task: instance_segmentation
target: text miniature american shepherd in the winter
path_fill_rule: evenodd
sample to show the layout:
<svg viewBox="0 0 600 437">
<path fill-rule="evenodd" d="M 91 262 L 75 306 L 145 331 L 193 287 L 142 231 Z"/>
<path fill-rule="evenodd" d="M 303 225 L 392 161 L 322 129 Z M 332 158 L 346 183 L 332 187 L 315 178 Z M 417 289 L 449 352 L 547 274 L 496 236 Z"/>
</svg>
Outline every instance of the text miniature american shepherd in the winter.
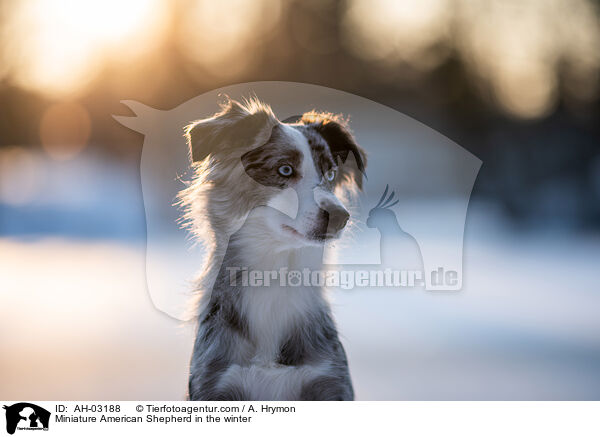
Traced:
<svg viewBox="0 0 600 437">
<path fill-rule="evenodd" d="M 190 400 L 352 400 L 354 395 L 346 357 L 322 287 L 304 284 L 294 287 L 284 286 L 278 281 L 266 281 L 260 286 L 244 286 L 239 276 L 242 271 L 297 271 L 322 269 L 324 244 L 339 237 L 350 220 L 349 205 L 353 192 L 362 188 L 366 156 L 353 137 L 344 118 L 328 113 L 309 112 L 288 123 L 279 121 L 269 106 L 256 100 L 240 103 L 229 99 L 220 112 L 209 118 L 193 122 L 186 131 L 195 172 L 193 181 L 180 194 L 181 205 L 185 208 L 185 218 L 191 230 L 208 248 L 207 262 L 197 283 L 196 313 L 198 324 L 191 364 L 188 395 Z"/>
</svg>

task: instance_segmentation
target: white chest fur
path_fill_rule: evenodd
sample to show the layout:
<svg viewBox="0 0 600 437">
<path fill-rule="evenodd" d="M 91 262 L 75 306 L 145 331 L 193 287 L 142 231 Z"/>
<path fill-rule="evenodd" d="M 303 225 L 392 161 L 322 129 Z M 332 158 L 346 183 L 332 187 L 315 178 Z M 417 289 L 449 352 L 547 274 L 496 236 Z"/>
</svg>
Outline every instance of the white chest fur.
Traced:
<svg viewBox="0 0 600 437">
<path fill-rule="evenodd" d="M 243 292 L 242 305 L 242 312 L 248 324 L 250 337 L 256 347 L 253 359 L 263 364 L 276 362 L 281 344 L 297 325 L 318 309 L 322 301 L 319 290 L 308 287 L 280 286 L 279 284 L 266 287 L 246 287 Z"/>
</svg>

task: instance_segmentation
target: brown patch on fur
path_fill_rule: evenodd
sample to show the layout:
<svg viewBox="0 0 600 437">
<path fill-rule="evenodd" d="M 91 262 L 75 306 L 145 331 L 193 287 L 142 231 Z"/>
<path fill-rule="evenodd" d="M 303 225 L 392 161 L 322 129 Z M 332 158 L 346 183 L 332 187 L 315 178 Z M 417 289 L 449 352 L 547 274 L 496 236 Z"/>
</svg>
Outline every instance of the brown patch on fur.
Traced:
<svg viewBox="0 0 600 437">
<path fill-rule="evenodd" d="M 360 190 L 362 188 L 363 178 L 366 166 L 367 157 L 365 152 L 356 142 L 348 126 L 348 122 L 342 115 L 323 112 L 312 111 L 303 114 L 300 123 L 315 130 L 328 143 L 334 162 L 340 161 L 339 177 L 346 182 L 354 182 Z M 344 165 L 351 152 L 356 163 L 356 167 Z"/>
<path fill-rule="evenodd" d="M 281 188 L 286 188 L 292 183 L 298 181 L 302 177 L 300 170 L 302 159 L 302 153 L 294 147 L 286 143 L 286 139 L 278 126 L 274 126 L 269 141 L 265 144 L 247 152 L 241 157 L 242 163 L 247 174 L 260 184 L 267 186 Z M 294 171 L 288 178 L 279 174 L 278 170 L 282 165 L 290 165 Z"/>
<path fill-rule="evenodd" d="M 315 168 L 318 174 L 324 176 L 326 172 L 333 168 L 337 167 L 328 144 L 322 136 L 311 126 L 298 126 L 307 140 L 310 148 Z M 325 180 L 326 185 L 333 185 L 329 181 Z"/>
</svg>

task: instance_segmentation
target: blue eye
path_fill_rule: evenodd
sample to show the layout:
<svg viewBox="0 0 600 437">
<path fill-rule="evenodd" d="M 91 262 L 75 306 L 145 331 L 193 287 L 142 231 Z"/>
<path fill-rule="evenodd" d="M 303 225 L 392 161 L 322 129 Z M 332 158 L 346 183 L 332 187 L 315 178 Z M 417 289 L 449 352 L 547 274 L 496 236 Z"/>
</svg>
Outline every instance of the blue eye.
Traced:
<svg viewBox="0 0 600 437">
<path fill-rule="evenodd" d="M 336 175 L 336 170 L 334 169 L 329 169 L 325 174 L 325 178 L 330 182 L 334 180 Z"/>
<path fill-rule="evenodd" d="M 289 165 L 283 165 L 278 168 L 278 173 L 282 176 L 287 177 L 291 176 L 293 172 L 293 168 Z"/>
</svg>

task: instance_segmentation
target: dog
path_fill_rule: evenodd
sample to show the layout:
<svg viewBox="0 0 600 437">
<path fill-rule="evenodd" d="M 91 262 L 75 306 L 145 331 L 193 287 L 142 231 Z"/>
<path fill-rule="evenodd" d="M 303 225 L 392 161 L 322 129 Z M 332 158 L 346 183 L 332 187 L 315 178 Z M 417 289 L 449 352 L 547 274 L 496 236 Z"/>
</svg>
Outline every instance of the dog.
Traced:
<svg viewBox="0 0 600 437">
<path fill-rule="evenodd" d="M 324 245 L 338 238 L 351 220 L 348 206 L 362 187 L 366 164 L 366 153 L 357 143 L 343 117 L 329 113 L 308 112 L 294 120 L 279 121 L 269 106 L 255 98 L 240 102 L 229 99 L 214 116 L 191 123 L 185 130 L 194 172 L 193 178 L 179 196 L 179 203 L 184 211 L 183 219 L 193 235 L 201 239 L 208 252 L 206 264 L 195 284 L 198 294 L 194 306 L 198 325 L 191 360 L 188 393 L 189 400 L 354 400 L 354 393 L 345 352 L 338 335 L 323 287 L 305 283 L 298 287 L 282 286 L 280 281 L 265 281 L 259 286 L 244 286 L 243 275 L 253 271 L 266 272 L 316 270 L 321 269 Z"/>
</svg>

